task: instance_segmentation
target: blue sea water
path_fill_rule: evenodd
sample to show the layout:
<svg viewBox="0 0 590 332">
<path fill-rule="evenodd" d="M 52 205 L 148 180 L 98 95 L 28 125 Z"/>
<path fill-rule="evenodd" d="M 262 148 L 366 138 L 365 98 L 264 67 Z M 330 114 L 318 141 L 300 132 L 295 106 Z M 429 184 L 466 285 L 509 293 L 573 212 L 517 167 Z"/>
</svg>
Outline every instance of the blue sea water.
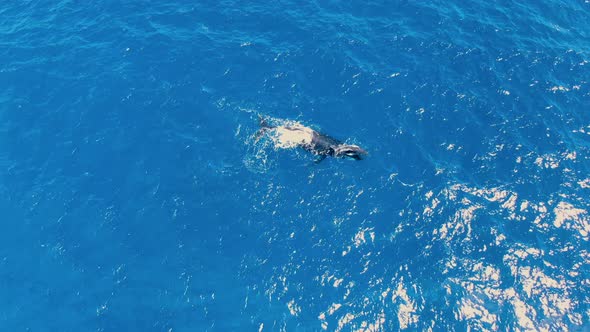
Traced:
<svg viewBox="0 0 590 332">
<path fill-rule="evenodd" d="M 503 1 L 212 1 L 25 1 L 2 1 L 0 12 L 0 331 L 254 331 L 535 330 L 583 330 L 590 327 L 590 2 L 581 0 Z M 304 150 L 276 150 L 268 140 L 254 142 L 259 116 L 298 121 L 340 139 L 363 146 L 370 154 L 363 162 L 328 158 L 317 165 Z"/>
</svg>

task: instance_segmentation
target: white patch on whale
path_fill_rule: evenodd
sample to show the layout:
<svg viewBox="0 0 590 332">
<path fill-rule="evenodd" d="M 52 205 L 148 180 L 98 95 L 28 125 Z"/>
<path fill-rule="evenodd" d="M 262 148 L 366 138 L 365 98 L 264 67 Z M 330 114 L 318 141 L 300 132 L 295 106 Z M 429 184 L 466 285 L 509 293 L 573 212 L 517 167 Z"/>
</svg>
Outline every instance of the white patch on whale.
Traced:
<svg viewBox="0 0 590 332">
<path fill-rule="evenodd" d="M 314 131 L 313 130 L 298 123 L 293 123 L 286 126 L 285 125 L 273 128 L 270 133 L 270 137 L 275 145 L 275 148 L 283 148 L 283 149 L 299 147 L 299 146 L 304 145 L 311 144 L 313 136 Z"/>
</svg>

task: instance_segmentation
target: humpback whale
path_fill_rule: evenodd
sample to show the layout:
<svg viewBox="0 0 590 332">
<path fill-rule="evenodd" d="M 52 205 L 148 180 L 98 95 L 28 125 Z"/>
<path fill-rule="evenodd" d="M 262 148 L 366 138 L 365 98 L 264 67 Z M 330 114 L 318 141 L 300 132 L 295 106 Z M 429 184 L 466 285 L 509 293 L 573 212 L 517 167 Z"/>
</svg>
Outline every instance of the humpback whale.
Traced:
<svg viewBox="0 0 590 332">
<path fill-rule="evenodd" d="M 260 128 L 256 135 L 255 141 L 258 141 L 263 135 L 267 134 L 274 143 L 276 148 L 293 148 L 300 147 L 318 156 L 315 162 L 319 163 L 328 156 L 340 158 L 350 158 L 356 160 L 360 160 L 369 153 L 357 145 L 347 144 L 332 137 L 325 135 L 305 126 L 298 122 L 290 122 L 277 126 L 272 126 L 263 118 L 259 116 L 260 124 Z"/>
</svg>

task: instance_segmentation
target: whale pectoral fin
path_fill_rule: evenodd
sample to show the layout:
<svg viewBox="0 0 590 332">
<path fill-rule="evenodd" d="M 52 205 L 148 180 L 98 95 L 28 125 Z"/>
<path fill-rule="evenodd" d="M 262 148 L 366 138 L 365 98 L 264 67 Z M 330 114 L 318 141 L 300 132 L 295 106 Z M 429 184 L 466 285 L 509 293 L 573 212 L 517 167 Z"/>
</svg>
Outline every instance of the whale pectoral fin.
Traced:
<svg viewBox="0 0 590 332">
<path fill-rule="evenodd" d="M 316 164 L 318 164 L 325 159 L 326 159 L 327 155 L 321 155 L 313 162 Z"/>
<path fill-rule="evenodd" d="M 259 114 L 258 115 L 259 123 L 260 127 L 265 128 L 271 129 L 275 127 L 273 126 L 271 126 L 265 118 Z"/>
<path fill-rule="evenodd" d="M 254 143 L 256 144 L 268 130 L 270 128 L 264 127 L 260 129 L 256 132 L 256 133 L 254 137 Z"/>
</svg>

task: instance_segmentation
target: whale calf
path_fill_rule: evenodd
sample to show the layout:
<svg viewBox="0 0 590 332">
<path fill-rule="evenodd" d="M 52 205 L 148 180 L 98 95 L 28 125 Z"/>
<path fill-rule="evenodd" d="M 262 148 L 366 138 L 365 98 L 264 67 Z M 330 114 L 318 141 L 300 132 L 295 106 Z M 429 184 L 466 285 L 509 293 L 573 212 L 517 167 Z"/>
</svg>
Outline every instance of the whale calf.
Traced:
<svg viewBox="0 0 590 332">
<path fill-rule="evenodd" d="M 369 153 L 357 145 L 344 143 L 332 137 L 325 135 L 305 126 L 298 122 L 290 122 L 277 126 L 271 126 L 264 118 L 259 117 L 261 127 L 256 136 L 256 142 L 265 134 L 269 136 L 277 148 L 293 148 L 300 147 L 318 156 L 315 162 L 318 163 L 329 156 L 339 158 L 348 158 L 356 160 L 361 160 Z"/>
</svg>

